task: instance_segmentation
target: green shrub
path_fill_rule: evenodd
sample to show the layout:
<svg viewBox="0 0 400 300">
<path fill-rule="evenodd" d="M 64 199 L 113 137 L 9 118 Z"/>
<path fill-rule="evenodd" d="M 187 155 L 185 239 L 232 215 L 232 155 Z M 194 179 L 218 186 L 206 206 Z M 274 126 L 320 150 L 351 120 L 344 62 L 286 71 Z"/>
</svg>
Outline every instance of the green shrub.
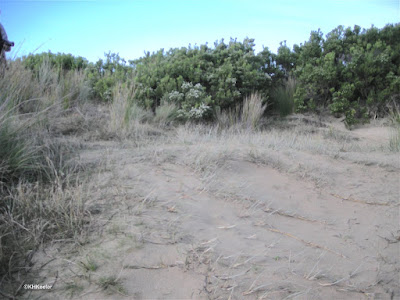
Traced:
<svg viewBox="0 0 400 300">
<path fill-rule="evenodd" d="M 179 107 L 177 111 L 177 118 L 184 120 L 196 120 L 207 119 L 211 117 L 211 108 L 209 105 L 211 102 L 211 97 L 207 95 L 204 88 L 198 82 L 195 86 L 190 82 L 183 82 L 181 88 L 182 92 L 176 91 L 171 92 L 164 95 L 163 100 L 164 103 L 172 103 Z"/>
<path fill-rule="evenodd" d="M 115 85 L 115 81 L 114 78 L 110 77 L 105 77 L 97 80 L 94 84 L 93 89 L 94 97 L 101 100 L 105 102 L 110 102 L 113 100 L 112 95 L 112 89 Z"/>
<path fill-rule="evenodd" d="M 135 80 L 138 90 L 136 96 L 139 103 L 154 111 L 161 103 L 161 99 L 174 98 L 173 102 L 179 106 L 183 114 L 188 114 L 191 109 L 199 109 L 202 102 L 205 106 L 210 106 L 210 111 L 218 106 L 224 109 L 231 108 L 242 102 L 244 96 L 250 95 L 252 91 L 257 91 L 265 97 L 269 94 L 272 80 L 271 76 L 277 69 L 270 61 L 272 55 L 266 48 L 258 56 L 254 52 L 254 40 L 246 38 L 242 43 L 232 39 L 227 45 L 223 40 L 214 44 L 214 48 L 204 45 L 189 48 L 171 49 L 167 51 L 161 50 L 152 54 L 148 53 L 143 57 L 133 62 L 136 74 Z M 187 88 L 194 89 L 199 85 L 205 98 L 209 96 L 210 100 L 202 101 L 186 99 L 191 96 L 185 92 L 184 82 L 193 86 Z"/>
</svg>

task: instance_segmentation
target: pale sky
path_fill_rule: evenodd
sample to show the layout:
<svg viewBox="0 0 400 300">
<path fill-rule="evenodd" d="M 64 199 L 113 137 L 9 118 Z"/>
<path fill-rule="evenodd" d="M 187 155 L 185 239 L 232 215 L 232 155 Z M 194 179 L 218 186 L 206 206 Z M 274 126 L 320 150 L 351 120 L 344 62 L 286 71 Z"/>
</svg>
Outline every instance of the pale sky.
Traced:
<svg viewBox="0 0 400 300">
<path fill-rule="evenodd" d="M 280 42 L 286 40 L 289 47 L 302 43 L 308 39 L 311 31 L 321 29 L 325 35 L 339 25 L 350 26 L 358 25 L 364 28 L 377 27 L 382 29 L 387 23 L 400 23 L 400 0 L 367 0 L 307 1 L 285 0 L 281 1 L 223 0 L 205 0 L 199 1 L 189 0 L 23 0 L 0 0 L 0 21 L 6 29 L 9 39 L 17 44 L 12 53 L 8 54 L 9 58 L 50 51 L 54 53 L 62 52 L 84 57 L 93 62 L 104 57 L 104 53 L 110 51 L 116 53 L 127 60 L 139 58 L 147 51 L 153 52 L 162 48 L 167 49 L 207 43 L 212 46 L 215 41 L 224 38 L 227 43 L 231 37 L 243 41 L 244 37 L 255 38 L 256 53 L 264 46 L 276 53 Z"/>
</svg>

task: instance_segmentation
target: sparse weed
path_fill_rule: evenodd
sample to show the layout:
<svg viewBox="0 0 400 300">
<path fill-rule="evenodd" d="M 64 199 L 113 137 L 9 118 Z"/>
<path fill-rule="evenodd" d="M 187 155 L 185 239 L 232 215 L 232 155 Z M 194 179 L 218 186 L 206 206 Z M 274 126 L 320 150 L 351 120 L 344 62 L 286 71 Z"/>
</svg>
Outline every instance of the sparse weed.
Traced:
<svg viewBox="0 0 400 300">
<path fill-rule="evenodd" d="M 98 268 L 99 266 L 97 262 L 91 257 L 87 257 L 85 262 L 80 262 L 81 267 L 86 271 L 95 272 Z"/>
<path fill-rule="evenodd" d="M 82 293 L 84 289 L 85 288 L 81 285 L 75 282 L 70 282 L 66 284 L 64 288 L 66 292 L 71 298 L 78 294 Z"/>
<path fill-rule="evenodd" d="M 240 106 L 238 106 L 234 109 L 231 108 L 231 109 L 223 111 L 218 107 L 216 110 L 216 119 L 218 126 L 222 129 L 231 128 L 236 125 L 240 123 Z"/>
<path fill-rule="evenodd" d="M 125 292 L 120 279 L 115 276 L 108 276 L 106 277 L 100 277 L 98 281 L 98 285 L 104 290 L 108 291 L 109 293 L 116 292 L 121 294 L 125 294 Z"/>
</svg>

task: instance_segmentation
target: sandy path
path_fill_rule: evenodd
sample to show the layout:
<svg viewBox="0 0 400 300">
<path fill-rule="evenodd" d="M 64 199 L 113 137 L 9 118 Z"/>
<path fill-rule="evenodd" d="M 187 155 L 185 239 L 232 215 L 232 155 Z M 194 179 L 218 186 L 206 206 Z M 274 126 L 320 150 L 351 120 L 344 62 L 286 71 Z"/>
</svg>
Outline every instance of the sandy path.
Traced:
<svg viewBox="0 0 400 300">
<path fill-rule="evenodd" d="M 101 213 L 95 215 L 103 234 L 67 259 L 51 261 L 42 272 L 51 281 L 50 270 L 58 269 L 63 279 L 52 293 L 51 298 L 63 298 L 67 295 L 81 299 L 393 299 L 400 297 L 399 280 L 399 235 L 399 197 L 397 169 L 389 170 L 384 166 L 357 164 L 349 161 L 298 151 L 295 157 L 282 155 L 282 161 L 291 159 L 307 166 L 311 161 L 317 175 L 324 169 L 323 175 L 329 179 L 320 184 L 311 179 L 243 159 L 227 159 L 208 180 L 178 159 L 153 159 L 131 154 L 132 149 L 115 149 L 102 153 L 98 150 L 86 153 L 86 157 L 100 157 L 111 162 L 97 178 L 97 193 L 93 194 L 93 204 Z M 83 261 L 89 257 L 97 262 L 98 268 L 92 272 L 84 272 L 70 261 Z M 113 275 L 118 283 L 99 288 L 99 281 Z M 72 281 L 83 289 L 66 291 L 65 284 Z M 47 251 L 46 257 L 55 257 L 58 253 L 55 249 Z M 186 146 L 179 151 L 189 151 Z"/>
</svg>

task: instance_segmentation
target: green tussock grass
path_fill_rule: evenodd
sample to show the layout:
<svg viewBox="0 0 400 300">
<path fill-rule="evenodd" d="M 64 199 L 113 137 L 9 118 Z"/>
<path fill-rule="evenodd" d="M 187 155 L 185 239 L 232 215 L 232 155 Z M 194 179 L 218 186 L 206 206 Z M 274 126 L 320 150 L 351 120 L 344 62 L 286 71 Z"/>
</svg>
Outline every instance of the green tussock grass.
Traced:
<svg viewBox="0 0 400 300">
<path fill-rule="evenodd" d="M 293 78 L 289 78 L 284 84 L 284 85 L 279 87 L 274 90 L 273 95 L 274 103 L 276 107 L 277 110 L 282 117 L 292 114 L 294 110 L 294 94 L 296 87 L 296 82 Z"/>
</svg>

